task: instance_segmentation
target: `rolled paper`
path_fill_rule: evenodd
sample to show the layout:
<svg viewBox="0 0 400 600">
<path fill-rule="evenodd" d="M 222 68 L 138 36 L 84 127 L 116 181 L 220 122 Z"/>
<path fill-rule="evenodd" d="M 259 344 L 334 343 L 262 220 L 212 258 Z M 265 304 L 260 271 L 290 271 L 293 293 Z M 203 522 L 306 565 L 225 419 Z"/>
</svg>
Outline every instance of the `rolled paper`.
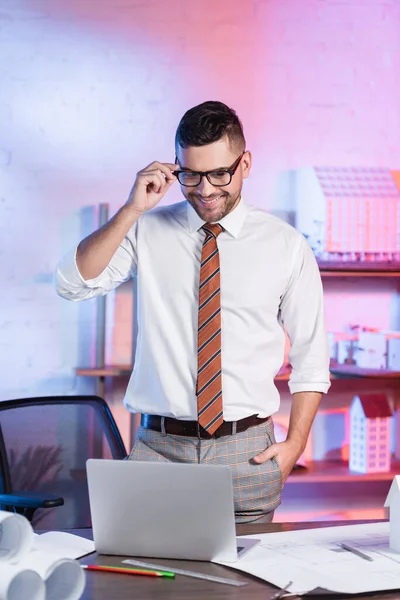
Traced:
<svg viewBox="0 0 400 600">
<path fill-rule="evenodd" d="M 0 600 L 79 600 L 84 590 L 86 577 L 85 573 L 78 562 L 67 556 L 87 553 L 92 551 L 93 542 L 75 537 L 71 539 L 62 534 L 58 538 L 56 531 L 53 536 L 44 537 L 41 544 L 41 536 L 35 536 L 30 522 L 21 515 L 0 510 Z"/>
<path fill-rule="evenodd" d="M 46 600 L 78 600 L 81 596 L 85 586 L 86 576 L 78 561 L 68 558 L 64 558 L 57 555 L 57 549 L 52 553 L 34 549 L 27 554 L 19 564 L 20 567 L 33 570 L 44 580 L 46 591 Z"/>
<path fill-rule="evenodd" d="M 0 564 L 5 561 L 10 561 L 14 562 L 19 560 L 32 549 L 34 535 L 32 527 L 28 520 L 21 515 L 5 511 L 0 511 Z"/>
<path fill-rule="evenodd" d="M 0 565 L 0 596 L 1 600 L 46 600 L 46 590 L 45 583 L 38 573 L 28 568 L 22 568 L 17 564 L 7 564 L 3 562 Z"/>
<path fill-rule="evenodd" d="M 86 578 L 85 574 L 78 561 L 70 559 L 61 559 L 51 566 L 51 568 L 45 581 L 46 593 L 46 600 L 79 600 L 84 590 Z"/>
</svg>

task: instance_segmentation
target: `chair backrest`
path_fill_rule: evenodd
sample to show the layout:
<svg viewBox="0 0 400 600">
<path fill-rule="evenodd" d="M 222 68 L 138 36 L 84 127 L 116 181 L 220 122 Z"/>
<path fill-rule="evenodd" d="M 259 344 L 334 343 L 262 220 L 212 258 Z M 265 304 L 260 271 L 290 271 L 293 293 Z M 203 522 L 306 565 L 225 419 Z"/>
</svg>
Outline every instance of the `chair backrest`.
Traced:
<svg viewBox="0 0 400 600">
<path fill-rule="evenodd" d="M 32 524 L 39 529 L 68 529 L 91 526 L 88 492 L 86 476 L 86 459 L 91 458 L 126 459 L 126 450 L 117 426 L 105 401 L 97 396 L 57 396 L 53 397 L 32 398 L 0 402 L 0 491 L 4 493 L 30 491 L 53 494 L 64 498 L 64 506 L 48 509 L 39 509 L 35 512 Z"/>
</svg>

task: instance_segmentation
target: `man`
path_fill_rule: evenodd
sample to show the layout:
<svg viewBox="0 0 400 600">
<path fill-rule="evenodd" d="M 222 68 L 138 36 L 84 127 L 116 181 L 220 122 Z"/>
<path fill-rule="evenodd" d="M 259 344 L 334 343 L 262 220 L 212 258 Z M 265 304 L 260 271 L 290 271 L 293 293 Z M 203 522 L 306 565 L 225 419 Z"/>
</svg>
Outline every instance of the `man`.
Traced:
<svg viewBox="0 0 400 600">
<path fill-rule="evenodd" d="M 284 222 L 244 203 L 241 196 L 243 180 L 250 175 L 251 154 L 246 149 L 242 126 L 235 112 L 220 102 L 209 101 L 190 109 L 179 122 L 175 140 L 176 164 L 153 162 L 138 173 L 127 202 L 106 225 L 82 241 L 73 256 L 66 257 L 57 270 L 57 293 L 70 300 L 82 300 L 107 292 L 132 276 L 137 277 L 138 335 L 135 368 L 124 399 L 126 409 L 143 415 L 130 459 L 227 464 L 232 468 L 236 522 L 270 521 L 280 501 L 282 486 L 303 450 L 322 395 L 329 389 L 329 356 L 323 316 L 322 286 L 316 260 L 303 236 Z M 289 385 L 293 397 L 288 434 L 285 442 L 275 443 L 271 415 L 279 409 L 279 395 L 273 381 L 284 359 L 285 326 L 291 341 L 290 359 L 292 370 Z M 177 180 L 186 201 L 154 208 Z"/>
</svg>

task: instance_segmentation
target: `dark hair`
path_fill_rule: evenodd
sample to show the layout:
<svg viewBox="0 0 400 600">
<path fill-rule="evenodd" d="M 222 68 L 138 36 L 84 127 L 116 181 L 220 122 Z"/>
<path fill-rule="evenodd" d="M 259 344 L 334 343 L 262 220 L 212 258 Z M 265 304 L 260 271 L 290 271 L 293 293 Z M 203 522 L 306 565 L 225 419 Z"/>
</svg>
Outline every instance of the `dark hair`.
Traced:
<svg viewBox="0 0 400 600">
<path fill-rule="evenodd" d="M 192 146 L 204 146 L 215 142 L 226 136 L 231 144 L 239 146 L 244 152 L 246 143 L 241 122 L 238 117 L 235 111 L 223 103 L 218 101 L 207 101 L 190 109 L 184 114 L 177 128 L 175 139 L 175 150 L 179 147 L 186 148 Z"/>
</svg>

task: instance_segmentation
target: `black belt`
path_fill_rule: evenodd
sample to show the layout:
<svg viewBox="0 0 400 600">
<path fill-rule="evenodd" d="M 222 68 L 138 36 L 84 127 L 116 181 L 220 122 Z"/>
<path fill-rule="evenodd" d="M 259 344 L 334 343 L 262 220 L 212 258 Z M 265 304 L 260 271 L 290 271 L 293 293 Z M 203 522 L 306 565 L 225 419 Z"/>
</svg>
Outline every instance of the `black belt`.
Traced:
<svg viewBox="0 0 400 600">
<path fill-rule="evenodd" d="M 268 421 L 271 417 L 258 418 L 256 414 L 236 421 L 228 422 L 224 421 L 220 427 L 211 435 L 199 425 L 198 421 L 188 421 L 180 420 L 168 417 L 163 417 L 155 415 L 142 414 L 141 419 L 141 426 L 145 428 L 169 434 L 203 438 L 207 439 L 230 435 L 246 431 L 248 428 L 256 426 Z"/>
</svg>

